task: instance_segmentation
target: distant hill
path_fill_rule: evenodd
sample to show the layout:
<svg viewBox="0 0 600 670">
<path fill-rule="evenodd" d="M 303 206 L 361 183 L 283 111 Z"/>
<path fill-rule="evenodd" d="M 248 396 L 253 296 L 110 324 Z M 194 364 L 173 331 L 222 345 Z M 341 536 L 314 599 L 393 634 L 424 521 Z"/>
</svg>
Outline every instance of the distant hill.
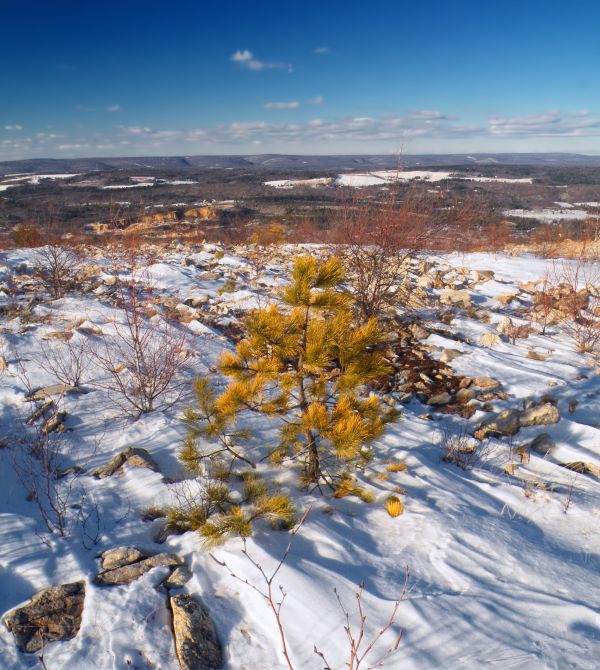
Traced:
<svg viewBox="0 0 600 670">
<path fill-rule="evenodd" d="M 0 175 L 16 172 L 53 173 L 104 171 L 124 169 L 156 170 L 175 169 L 217 169 L 292 170 L 348 170 L 357 169 L 364 171 L 395 168 L 398 164 L 399 158 L 393 155 L 306 155 L 263 154 L 259 155 L 190 156 L 67 158 L 63 159 L 39 158 L 0 162 Z M 490 154 L 447 154 L 403 155 L 400 162 L 404 167 L 426 166 L 511 165 L 600 167 L 600 156 L 564 153 L 510 153 Z"/>
</svg>

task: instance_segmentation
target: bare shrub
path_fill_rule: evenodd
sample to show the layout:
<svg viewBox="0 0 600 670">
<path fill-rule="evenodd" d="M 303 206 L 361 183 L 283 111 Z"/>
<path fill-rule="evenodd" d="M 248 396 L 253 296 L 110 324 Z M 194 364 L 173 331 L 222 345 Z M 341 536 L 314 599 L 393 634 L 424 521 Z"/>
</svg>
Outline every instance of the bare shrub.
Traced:
<svg viewBox="0 0 600 670">
<path fill-rule="evenodd" d="M 147 281 L 147 271 L 139 265 L 137 257 L 132 253 L 128 258 L 126 278 L 117 277 L 117 303 L 123 323 L 115 322 L 115 334 L 111 337 L 106 337 L 101 346 L 90 350 L 93 358 L 106 375 L 103 379 L 95 381 L 97 385 L 106 389 L 119 407 L 128 414 L 136 416 L 172 406 L 178 401 L 184 391 L 178 377 L 185 367 L 189 355 L 185 347 L 187 336 L 162 317 L 150 300 L 151 290 Z"/>
<path fill-rule="evenodd" d="M 456 433 L 452 433 L 448 431 L 441 432 L 439 444 L 443 451 L 442 460 L 453 464 L 466 471 L 479 467 L 489 459 L 493 452 L 493 448 L 488 440 L 478 440 L 463 431 Z"/>
<path fill-rule="evenodd" d="M 383 203 L 353 200 L 341 208 L 338 219 L 335 223 L 336 233 L 344 251 L 344 256 L 360 319 L 366 321 L 375 316 L 381 316 L 387 309 L 406 303 L 410 290 L 408 275 L 411 260 L 425 249 L 433 234 L 431 215 L 432 208 L 431 201 L 419 194 L 408 194 L 399 204 L 395 191 Z"/>
<path fill-rule="evenodd" d="M 410 571 L 406 568 L 405 579 L 401 594 L 393 604 L 387 620 L 382 627 L 369 637 L 366 626 L 368 616 L 363 605 L 364 584 L 359 585 L 354 595 L 356 608 L 357 623 L 353 623 L 351 614 L 343 604 L 337 589 L 334 589 L 335 596 L 342 612 L 343 620 L 342 626 L 347 643 L 346 658 L 340 666 L 349 670 L 371 670 L 382 667 L 389 658 L 397 652 L 403 635 L 402 627 L 395 633 L 391 643 L 381 648 L 381 642 L 386 633 L 396 627 L 396 620 L 400 604 L 406 597 Z M 296 526 L 290 532 L 290 540 L 280 560 L 270 572 L 264 569 L 248 550 L 246 538 L 242 538 L 243 546 L 241 553 L 253 568 L 260 583 L 259 587 L 247 578 L 242 577 L 232 570 L 226 562 L 210 554 L 211 558 L 234 578 L 252 589 L 263 598 L 271 611 L 277 627 L 282 651 L 288 670 L 300 670 L 294 662 L 281 612 L 287 593 L 282 585 L 276 585 L 275 580 L 290 553 L 295 537 L 301 530 L 310 512 L 310 507 L 304 514 Z M 323 670 L 333 670 L 333 667 L 326 658 L 324 653 L 314 646 L 313 651 L 325 664 Z"/>
<path fill-rule="evenodd" d="M 75 336 L 67 340 L 50 344 L 40 340 L 41 356 L 36 357 L 37 362 L 41 368 L 55 377 L 60 383 L 79 388 L 87 377 L 91 362 L 90 356 L 86 342 L 80 338 Z"/>
<path fill-rule="evenodd" d="M 35 274 L 49 294 L 55 299 L 61 298 L 76 286 L 78 273 L 81 268 L 82 262 L 80 255 L 75 250 L 52 243 L 39 248 L 36 253 L 35 268 Z"/>
</svg>

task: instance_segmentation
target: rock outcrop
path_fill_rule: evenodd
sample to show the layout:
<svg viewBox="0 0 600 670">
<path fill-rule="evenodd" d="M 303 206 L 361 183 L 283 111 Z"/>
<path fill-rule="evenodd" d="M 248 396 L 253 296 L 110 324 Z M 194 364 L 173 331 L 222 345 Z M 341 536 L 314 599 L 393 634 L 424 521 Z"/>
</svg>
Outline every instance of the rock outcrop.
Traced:
<svg viewBox="0 0 600 670">
<path fill-rule="evenodd" d="M 81 581 L 57 586 L 49 587 L 35 594 L 25 606 L 12 610 L 4 616 L 4 623 L 13 634 L 17 645 L 21 651 L 29 653 L 37 652 L 50 642 L 68 640 L 76 636 L 80 628 L 85 596 L 85 582 Z"/>
</svg>

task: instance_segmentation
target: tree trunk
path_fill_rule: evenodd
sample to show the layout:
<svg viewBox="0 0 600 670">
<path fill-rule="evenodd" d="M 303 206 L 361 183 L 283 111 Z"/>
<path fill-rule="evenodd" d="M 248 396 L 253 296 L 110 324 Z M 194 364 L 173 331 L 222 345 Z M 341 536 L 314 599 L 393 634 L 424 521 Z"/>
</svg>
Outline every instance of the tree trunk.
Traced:
<svg viewBox="0 0 600 670">
<path fill-rule="evenodd" d="M 307 431 L 306 436 L 308 454 L 307 452 L 306 473 L 311 483 L 318 483 L 321 473 L 319 456 L 316 438 L 311 431 Z"/>
</svg>

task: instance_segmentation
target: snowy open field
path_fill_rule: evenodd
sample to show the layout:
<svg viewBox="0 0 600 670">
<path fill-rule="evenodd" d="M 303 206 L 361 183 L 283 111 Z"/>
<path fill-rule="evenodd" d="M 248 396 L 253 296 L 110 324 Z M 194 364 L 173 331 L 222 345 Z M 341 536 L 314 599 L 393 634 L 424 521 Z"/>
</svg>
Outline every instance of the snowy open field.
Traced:
<svg viewBox="0 0 600 670">
<path fill-rule="evenodd" d="M 401 670 L 477 670 L 481 668 L 531 670 L 597 670 L 600 660 L 600 380 L 594 361 L 579 352 L 559 324 L 513 343 L 504 337 L 491 348 L 478 343 L 508 315 L 522 324 L 531 298 L 520 286 L 556 271 L 556 264 L 538 258 L 483 254 L 462 254 L 432 259 L 480 311 L 489 312 L 489 322 L 470 310 L 458 310 L 450 327 L 425 320 L 423 344 L 436 359 L 447 349 L 460 352 L 447 366 L 462 376 L 497 380 L 506 395 L 490 400 L 494 411 L 522 408 L 524 402 L 550 394 L 562 418 L 552 425 L 524 427 L 509 440 L 492 438 L 485 458 L 469 472 L 442 460 L 441 435 L 473 431 L 489 415 L 480 402 L 471 418 L 440 413 L 413 396 L 402 405 L 396 396 L 402 415 L 375 444 L 376 458 L 358 478 L 376 499 L 370 505 L 355 498 L 312 495 L 295 488 L 289 471 L 262 463 L 258 469 L 290 488 L 298 510 L 313 508 L 276 579 L 288 593 L 281 613 L 297 669 L 323 668 L 312 647 L 320 648 L 335 669 L 344 667 L 344 622 L 332 589 L 351 607 L 357 583 L 364 582 L 368 630 L 382 626 L 403 586 L 406 566 L 411 578 L 396 619 L 405 631 L 398 651 L 383 667 Z M 223 350 L 233 347 L 225 328 L 283 284 L 296 249 L 289 248 L 272 259 L 259 281 L 253 282 L 249 262 L 237 251 L 206 245 L 193 251 L 175 248 L 163 254 L 148 270 L 155 296 L 191 317 L 177 324 L 190 353 L 179 405 L 135 419 L 123 417 L 105 390 L 91 382 L 103 374 L 91 365 L 85 393 L 67 394 L 55 400 L 66 413 L 64 433 L 65 466 L 81 466 L 71 532 L 65 539 L 47 533 L 37 510 L 13 471 L 12 462 L 29 428 L 23 424 L 33 407 L 25 399 L 29 388 L 57 383 L 52 374 L 43 369 L 44 349 L 58 340 L 51 333 L 71 333 L 71 339 L 100 348 L 123 323 L 123 315 L 112 299 L 110 262 L 101 258 L 90 259 L 96 266 L 91 290 L 35 305 L 29 317 L 0 317 L 0 354 L 7 365 L 0 377 L 0 615 L 28 600 L 38 589 L 83 579 L 87 585 L 82 624 L 76 638 L 47 645 L 43 659 L 48 670 L 124 670 L 128 668 L 177 669 L 165 593 L 156 588 L 169 571 L 159 566 L 130 584 L 109 587 L 94 585 L 99 553 L 117 546 L 136 546 L 152 552 L 173 552 L 183 559 L 194 575 L 182 590 L 200 597 L 211 613 L 224 650 L 226 670 L 279 670 L 285 667 L 274 620 L 263 599 L 213 561 L 194 532 L 168 536 L 162 545 L 156 542 L 161 520 L 143 521 L 147 508 L 169 504 L 185 473 L 177 457 L 186 431 L 180 413 L 191 400 L 192 377 L 210 374 Z M 276 565 L 288 543 L 289 534 L 261 528 L 248 542 L 249 551 L 268 571 Z M 113 476 L 97 479 L 90 474 L 128 447 L 144 447 L 156 462 L 159 471 L 125 467 Z M 40 667 L 35 654 L 18 653 L 12 635 L 0 625 L 0 670 Z M 6 287 L 9 274 L 31 275 L 35 251 L 21 250 L 0 254 L 0 283 Z M 244 578 L 255 581 L 256 573 L 240 553 L 241 541 L 234 538 L 213 552 Z M 514 448 L 528 443 L 544 431 L 556 445 L 547 456 L 532 452 L 530 461 L 515 465 Z M 246 423 L 264 444 L 275 439 L 273 425 L 263 417 L 249 416 Z M 383 503 L 396 486 L 403 488 L 404 515 L 391 519 Z M 462 279 L 472 271 L 494 270 L 494 278 L 463 287 Z M 590 466 L 588 474 L 577 474 L 559 465 L 582 461 Z M 388 462 L 403 462 L 406 470 L 387 473 Z M 210 307 L 214 322 L 203 322 L 201 312 Z M 222 291 L 228 279 L 235 279 L 233 290 Z M 0 292 L 0 304 L 8 304 L 7 290 Z M 433 297 L 444 291 L 426 288 Z"/>
</svg>

